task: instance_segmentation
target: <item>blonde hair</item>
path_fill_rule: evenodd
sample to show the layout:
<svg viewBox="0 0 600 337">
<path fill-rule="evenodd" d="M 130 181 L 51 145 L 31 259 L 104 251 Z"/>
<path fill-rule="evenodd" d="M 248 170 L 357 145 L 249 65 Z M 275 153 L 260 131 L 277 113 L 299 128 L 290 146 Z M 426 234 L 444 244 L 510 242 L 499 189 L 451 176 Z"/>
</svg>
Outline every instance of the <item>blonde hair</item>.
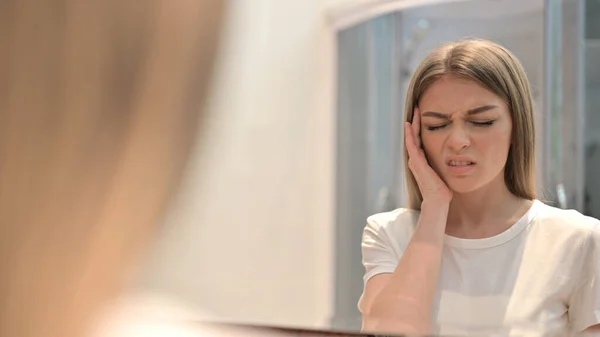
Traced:
<svg viewBox="0 0 600 337">
<path fill-rule="evenodd" d="M 453 76 L 474 81 L 494 93 L 506 102 L 511 113 L 512 121 L 511 147 L 509 151 L 505 169 L 505 182 L 509 191 L 519 197 L 531 200 L 535 198 L 535 135 L 533 102 L 531 88 L 524 69 L 516 57 L 504 47 L 489 41 L 477 39 L 470 39 L 448 44 L 431 52 L 421 63 L 412 77 L 407 92 L 405 110 L 405 121 L 412 122 L 414 110 L 423 94 L 432 83 L 443 76 Z M 422 197 L 416 181 L 408 166 L 408 154 L 405 146 L 404 161 L 406 176 L 409 208 L 419 210 L 422 202 Z"/>
<path fill-rule="evenodd" d="M 222 0 L 189 1 L 173 0 L 109 0 L 91 1 L 69 0 L 40 1 L 32 0 L 4 0 L 0 6 L 0 206 L 0 336 L 31 337 L 72 337 L 84 335 L 91 318 L 105 301 L 120 292 L 126 271 L 152 235 L 153 228 L 161 219 L 170 195 L 176 187 L 197 127 L 216 44 Z"/>
</svg>

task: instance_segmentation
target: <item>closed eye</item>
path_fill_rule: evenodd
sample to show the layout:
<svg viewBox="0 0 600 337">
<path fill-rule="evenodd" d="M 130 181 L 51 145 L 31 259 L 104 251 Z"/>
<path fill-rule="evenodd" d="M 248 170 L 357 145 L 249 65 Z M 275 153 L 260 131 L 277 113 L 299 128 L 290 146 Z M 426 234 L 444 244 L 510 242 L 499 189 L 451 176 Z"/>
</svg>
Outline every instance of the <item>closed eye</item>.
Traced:
<svg viewBox="0 0 600 337">
<path fill-rule="evenodd" d="M 431 126 L 427 126 L 426 129 L 430 131 L 434 131 L 437 130 L 442 129 L 448 126 L 450 124 L 442 124 L 444 125 Z"/>
<path fill-rule="evenodd" d="M 474 121 L 470 122 L 476 126 L 479 126 L 484 127 L 493 125 L 495 121 L 494 120 L 489 120 L 491 121 L 480 122 L 476 122 Z"/>
<path fill-rule="evenodd" d="M 490 120 L 488 121 L 471 121 L 472 124 L 478 127 L 488 127 L 494 124 L 495 120 Z M 432 131 L 443 129 L 450 125 L 450 123 L 446 123 L 446 124 L 439 125 L 429 126 L 426 127 L 427 130 Z"/>
</svg>

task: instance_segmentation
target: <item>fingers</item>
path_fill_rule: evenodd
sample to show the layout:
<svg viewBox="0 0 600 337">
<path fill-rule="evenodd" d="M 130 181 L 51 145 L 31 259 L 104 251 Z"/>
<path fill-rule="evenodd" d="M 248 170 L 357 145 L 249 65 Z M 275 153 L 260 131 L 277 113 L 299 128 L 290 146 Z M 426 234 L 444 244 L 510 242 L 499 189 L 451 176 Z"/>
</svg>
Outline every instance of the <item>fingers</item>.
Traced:
<svg viewBox="0 0 600 337">
<path fill-rule="evenodd" d="M 414 141 L 415 146 L 419 149 L 421 148 L 421 127 L 420 112 L 417 106 L 414 109 L 413 116 L 413 120 L 412 125 Z"/>
<path fill-rule="evenodd" d="M 405 124 L 405 141 L 408 154 L 408 166 L 411 171 L 417 180 L 419 179 L 418 175 L 420 174 L 419 171 L 420 171 L 415 165 L 419 166 L 419 160 L 422 160 L 421 155 L 420 149 L 415 145 L 414 139 L 415 139 L 411 123 L 407 122 Z"/>
<path fill-rule="evenodd" d="M 408 122 L 405 123 L 405 138 L 407 149 L 409 153 L 409 157 L 414 157 L 421 152 L 422 145 L 421 142 L 420 130 L 421 128 L 420 113 L 419 109 L 416 107 L 414 108 L 412 123 Z"/>
<path fill-rule="evenodd" d="M 409 168 L 413 173 L 413 174 L 418 181 L 419 177 L 416 176 L 420 174 L 421 169 L 420 168 L 425 160 L 421 145 L 420 128 L 420 111 L 416 108 L 414 108 L 412 123 L 408 122 L 405 123 L 405 138 L 406 146 L 409 157 L 408 164 Z"/>
<path fill-rule="evenodd" d="M 409 158 L 413 158 L 416 157 L 418 149 L 416 146 L 415 142 L 414 133 L 412 129 L 412 126 L 410 122 L 405 122 L 405 140 L 407 151 L 409 155 Z"/>
<path fill-rule="evenodd" d="M 415 108 L 412 122 L 405 122 L 405 144 L 408 155 L 408 167 L 414 178 L 424 199 L 431 198 L 443 198 L 440 200 L 451 200 L 452 194 L 447 185 L 429 164 L 422 147 L 421 134 L 421 118 L 419 109 Z"/>
</svg>

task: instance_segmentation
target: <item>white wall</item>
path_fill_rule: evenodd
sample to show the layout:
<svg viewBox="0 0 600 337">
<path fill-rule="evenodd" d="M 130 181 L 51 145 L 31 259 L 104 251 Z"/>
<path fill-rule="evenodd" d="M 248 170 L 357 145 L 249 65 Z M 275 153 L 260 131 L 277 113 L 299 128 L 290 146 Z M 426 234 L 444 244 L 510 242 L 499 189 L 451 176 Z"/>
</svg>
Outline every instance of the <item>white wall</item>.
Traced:
<svg viewBox="0 0 600 337">
<path fill-rule="evenodd" d="M 194 152 L 182 191 L 168 219 L 166 229 L 149 260 L 140 286 L 163 290 L 199 305 L 209 311 L 239 322 L 311 326 L 327 325 L 332 311 L 333 263 L 333 196 L 334 144 L 332 68 L 330 64 L 333 40 L 325 19 L 325 0 L 302 1 L 292 0 L 254 0 L 250 1 L 231 1 L 213 95 L 209 110 L 210 124 L 203 134 L 202 145 Z"/>
</svg>

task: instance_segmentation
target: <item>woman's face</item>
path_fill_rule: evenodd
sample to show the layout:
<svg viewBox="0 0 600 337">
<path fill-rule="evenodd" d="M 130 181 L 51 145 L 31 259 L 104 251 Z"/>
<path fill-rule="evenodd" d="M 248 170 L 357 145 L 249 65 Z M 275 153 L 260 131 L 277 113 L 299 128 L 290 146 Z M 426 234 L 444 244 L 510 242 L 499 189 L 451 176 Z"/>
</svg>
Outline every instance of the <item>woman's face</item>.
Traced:
<svg viewBox="0 0 600 337">
<path fill-rule="evenodd" d="M 419 102 L 419 108 L 421 115 L 421 135 L 423 147 L 431 166 L 448 185 L 450 189 L 457 193 L 468 193 L 494 183 L 504 184 L 504 170 L 511 142 L 512 122 L 510 113 L 506 103 L 499 97 L 490 91 L 472 81 L 450 77 L 444 77 L 434 82 L 424 93 Z"/>
</svg>

